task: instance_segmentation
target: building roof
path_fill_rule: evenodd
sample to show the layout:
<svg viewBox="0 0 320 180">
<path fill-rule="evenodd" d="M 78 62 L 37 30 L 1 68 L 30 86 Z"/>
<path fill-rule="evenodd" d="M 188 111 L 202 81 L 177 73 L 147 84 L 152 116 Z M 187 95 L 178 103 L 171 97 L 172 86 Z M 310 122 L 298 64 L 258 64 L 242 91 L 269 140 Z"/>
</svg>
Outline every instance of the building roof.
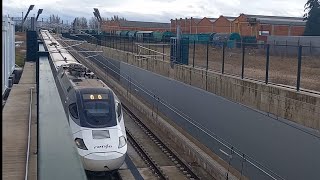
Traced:
<svg viewBox="0 0 320 180">
<path fill-rule="evenodd" d="M 262 24 L 267 24 L 284 25 L 298 25 L 305 26 L 306 22 L 304 21 L 302 17 L 293 17 L 275 16 L 270 16 L 256 15 L 252 15 L 244 14 L 249 18 L 254 18 Z"/>
<path fill-rule="evenodd" d="M 120 26 L 125 27 L 135 27 L 152 28 L 161 28 L 166 29 L 164 28 L 169 29 L 170 27 L 170 23 L 166 23 L 152 22 L 133 21 L 125 21 L 121 20 L 120 22 L 119 20 Z"/>
<path fill-rule="evenodd" d="M 237 17 L 226 16 L 222 16 L 224 17 L 230 21 L 234 21 Z"/>
<path fill-rule="evenodd" d="M 197 18 L 193 18 L 194 22 L 197 24 L 203 19 Z"/>
<path fill-rule="evenodd" d="M 212 23 L 214 22 L 219 18 L 208 18 Z"/>
</svg>

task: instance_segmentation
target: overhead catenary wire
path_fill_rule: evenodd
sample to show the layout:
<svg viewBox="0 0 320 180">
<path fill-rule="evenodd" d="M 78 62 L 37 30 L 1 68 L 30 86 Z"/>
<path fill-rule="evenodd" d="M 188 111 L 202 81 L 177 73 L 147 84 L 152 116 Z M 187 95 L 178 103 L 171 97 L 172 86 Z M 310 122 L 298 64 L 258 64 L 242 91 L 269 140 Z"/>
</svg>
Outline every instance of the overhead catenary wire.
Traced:
<svg viewBox="0 0 320 180">
<path fill-rule="evenodd" d="M 198 123 L 193 120 L 188 116 L 174 107 L 169 104 L 166 104 L 165 101 L 159 99 L 159 103 L 160 103 L 169 109 L 200 130 L 218 142 L 222 145 L 230 150 L 235 149 L 234 153 L 238 155 L 240 157 L 244 157 L 240 150 L 236 148 L 218 136 L 210 130 Z M 278 178 L 283 179 L 283 178 L 253 159 L 249 156 L 246 155 L 246 161 L 273 179 L 277 179 Z M 131 84 L 145 93 L 152 98 L 153 98 L 154 94 L 150 91 L 149 90 L 145 90 L 135 83 L 131 81 L 129 81 L 129 76 L 126 74 L 128 78 L 121 74 L 117 72 L 108 66 L 106 67 L 111 70 L 114 73 L 118 75 L 128 82 L 131 82 Z M 105 64 L 95 57 L 93 57 L 94 59 L 102 65 L 105 66 Z M 109 65 L 110 64 L 117 68 L 113 63 L 107 60 Z"/>
<path fill-rule="evenodd" d="M 247 108 L 255 111 L 259 113 L 269 117 L 273 119 L 273 120 L 280 121 L 280 122 L 290 126 L 301 131 L 316 137 L 319 138 L 320 138 L 320 134 L 319 136 L 318 133 L 311 133 L 308 131 L 299 127 L 293 125 L 293 124 L 280 120 L 279 119 L 269 115 L 269 113 L 265 113 L 261 111 L 257 110 L 245 105 L 242 105 Z M 284 102 L 287 100 L 291 100 L 297 102 L 298 100 L 290 98 L 291 97 L 283 97 L 284 99 L 280 98 L 279 99 L 280 95 L 270 93 L 272 92 L 267 92 L 252 88 L 252 87 L 242 85 L 242 84 L 235 83 L 231 83 L 237 86 L 245 87 L 245 88 L 266 94 L 278 97 L 278 100 L 282 102 Z M 317 105 L 311 104 L 307 102 L 301 102 L 304 104 L 311 105 L 315 107 L 319 107 Z M 176 65 L 181 66 L 181 64 L 184 69 L 186 67 L 184 65 L 177 62 L 176 61 Z M 208 77 L 214 78 L 213 77 L 215 76 L 208 74 L 205 75 Z M 195 71 L 196 74 L 204 75 L 201 72 Z M 220 72 L 210 69 L 206 70 L 208 71 L 215 72 Z M 237 75 L 225 73 L 224 74 L 233 76 L 237 76 Z M 301 109 L 308 110 L 305 106 L 302 106 Z M 244 78 L 246 79 L 260 81 L 255 79 L 249 78 Z M 206 69 L 198 66 L 197 66 L 196 67 L 200 69 Z M 309 92 L 309 91 L 303 89 L 302 91 Z M 270 84 L 277 85 L 273 83 L 272 83 L 268 83 Z M 240 103 L 235 102 L 235 103 L 240 104 Z M 96 45 L 96 49 L 98 48 Z M 320 114 L 320 113 L 316 112 L 316 113 Z M 230 101 L 227 99 L 226 99 L 226 100 Z M 148 57 L 143 57 L 146 58 Z M 101 47 L 102 49 L 102 46 Z"/>
</svg>

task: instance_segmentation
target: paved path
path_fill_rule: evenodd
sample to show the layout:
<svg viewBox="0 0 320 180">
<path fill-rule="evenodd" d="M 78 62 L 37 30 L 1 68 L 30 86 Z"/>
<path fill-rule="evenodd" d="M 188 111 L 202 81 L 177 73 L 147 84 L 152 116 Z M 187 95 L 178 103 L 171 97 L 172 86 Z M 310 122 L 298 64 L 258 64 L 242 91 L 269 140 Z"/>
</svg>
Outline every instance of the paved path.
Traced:
<svg viewBox="0 0 320 180">
<path fill-rule="evenodd" d="M 2 156 L 3 160 L 2 163 L 3 169 L 2 178 L 6 180 L 20 180 L 25 177 L 25 173 L 27 153 L 28 133 L 29 110 L 30 106 L 30 88 L 33 88 L 32 100 L 31 133 L 31 140 L 29 162 L 29 171 L 28 169 L 29 179 L 37 179 L 37 136 L 36 99 L 36 62 L 26 62 L 25 64 L 23 73 L 21 78 L 19 84 L 14 84 L 12 88 L 4 108 L 3 107 L 2 133 L 2 139 L 3 143 L 2 150 Z"/>
</svg>

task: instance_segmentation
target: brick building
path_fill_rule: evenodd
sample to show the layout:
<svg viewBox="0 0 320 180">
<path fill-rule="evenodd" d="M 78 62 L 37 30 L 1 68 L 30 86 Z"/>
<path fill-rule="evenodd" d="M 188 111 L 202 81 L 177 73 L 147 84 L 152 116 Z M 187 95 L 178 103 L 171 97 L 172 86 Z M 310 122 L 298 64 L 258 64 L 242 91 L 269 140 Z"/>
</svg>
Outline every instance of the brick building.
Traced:
<svg viewBox="0 0 320 180">
<path fill-rule="evenodd" d="M 306 23 L 303 18 L 297 17 L 290 17 L 272 16 L 252 15 L 242 14 L 233 21 L 234 27 L 234 31 L 232 32 L 237 32 L 243 36 L 255 36 L 261 40 L 266 40 L 266 36 L 270 35 L 287 36 L 299 36 L 303 35 Z"/>
<path fill-rule="evenodd" d="M 187 34 L 195 34 L 199 31 L 197 31 L 198 25 L 197 27 L 198 23 L 203 19 L 196 18 L 192 18 L 192 17 L 189 19 L 185 18 L 185 19 L 180 18 L 178 21 L 178 19 L 172 20 L 171 18 L 171 22 L 170 31 L 172 32 L 176 32 L 176 29 L 177 25 L 180 25 L 182 33 Z"/>
<path fill-rule="evenodd" d="M 103 21 L 101 24 L 101 30 L 107 32 L 114 34 L 115 34 L 115 32 L 119 30 L 123 30 L 134 31 L 134 30 L 141 31 L 158 31 L 162 32 L 166 31 L 170 31 L 170 23 L 165 23 L 151 22 L 131 21 L 116 20 L 116 21 L 111 20 L 109 21 Z"/>
<path fill-rule="evenodd" d="M 180 25 L 182 32 L 191 34 L 208 33 L 214 32 L 219 33 L 229 33 L 236 32 L 243 36 L 256 36 L 260 40 L 266 40 L 267 35 L 297 36 L 302 35 L 306 24 L 303 20 L 303 18 L 297 17 L 266 16 L 256 15 L 241 14 L 237 17 L 221 16 L 218 18 L 209 18 L 205 17 L 202 19 L 193 18 L 187 19 L 188 18 L 182 19 L 183 18 L 171 20 L 171 31 L 176 32 L 177 25 Z"/>
<path fill-rule="evenodd" d="M 214 22 L 213 23 L 213 32 L 220 33 L 230 33 L 234 32 L 234 27 L 233 22 L 236 18 L 237 17 L 221 16 Z"/>
</svg>

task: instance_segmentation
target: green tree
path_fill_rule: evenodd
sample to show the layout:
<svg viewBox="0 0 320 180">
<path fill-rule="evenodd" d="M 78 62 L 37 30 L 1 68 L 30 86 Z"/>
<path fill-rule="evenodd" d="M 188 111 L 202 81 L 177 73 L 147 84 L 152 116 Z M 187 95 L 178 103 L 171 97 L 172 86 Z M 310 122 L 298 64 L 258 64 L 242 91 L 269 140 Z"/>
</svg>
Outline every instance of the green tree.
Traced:
<svg viewBox="0 0 320 180">
<path fill-rule="evenodd" d="M 305 9 L 304 20 L 307 20 L 304 35 L 309 36 L 320 36 L 320 1 L 318 0 L 308 0 L 306 4 L 305 5 Z"/>
</svg>

